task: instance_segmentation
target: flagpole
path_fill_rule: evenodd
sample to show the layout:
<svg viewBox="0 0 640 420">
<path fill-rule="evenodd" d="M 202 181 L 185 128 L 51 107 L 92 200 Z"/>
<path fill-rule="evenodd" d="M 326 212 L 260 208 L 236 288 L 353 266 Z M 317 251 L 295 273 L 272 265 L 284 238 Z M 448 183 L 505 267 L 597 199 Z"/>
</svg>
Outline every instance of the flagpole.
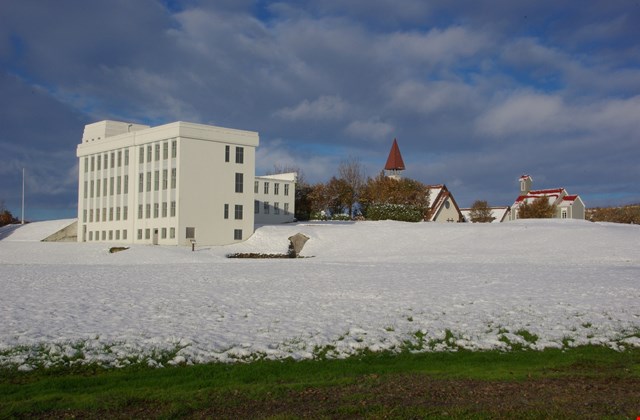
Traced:
<svg viewBox="0 0 640 420">
<path fill-rule="evenodd" d="M 22 173 L 22 205 L 21 224 L 24 224 L 25 220 L 24 217 L 25 197 L 25 169 L 23 166 Z"/>
</svg>

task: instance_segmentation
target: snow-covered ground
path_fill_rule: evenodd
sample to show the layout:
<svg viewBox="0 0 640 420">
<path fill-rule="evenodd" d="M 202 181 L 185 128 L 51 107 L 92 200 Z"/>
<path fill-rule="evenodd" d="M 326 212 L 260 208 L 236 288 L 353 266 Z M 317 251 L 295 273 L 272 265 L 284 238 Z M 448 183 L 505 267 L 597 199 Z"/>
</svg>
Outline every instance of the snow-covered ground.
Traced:
<svg viewBox="0 0 640 420">
<path fill-rule="evenodd" d="M 617 348 L 640 346 L 640 226 L 592 223 L 583 221 L 532 220 L 495 224 L 455 224 L 380 222 L 336 223 L 307 223 L 261 227 L 247 242 L 231 246 L 197 248 L 138 246 L 110 255 L 107 244 L 49 243 L 38 242 L 57 222 L 34 223 L 11 231 L 0 229 L 0 366 L 24 369 L 67 363 L 97 363 L 117 367 L 132 363 L 192 363 L 279 358 L 345 357 L 366 349 L 438 351 L 460 349 L 509 349 L 517 345 L 538 349 L 594 343 Z M 226 254 L 240 252 L 285 253 L 289 237 L 299 231 L 310 237 L 299 259 L 227 259 Z"/>
</svg>

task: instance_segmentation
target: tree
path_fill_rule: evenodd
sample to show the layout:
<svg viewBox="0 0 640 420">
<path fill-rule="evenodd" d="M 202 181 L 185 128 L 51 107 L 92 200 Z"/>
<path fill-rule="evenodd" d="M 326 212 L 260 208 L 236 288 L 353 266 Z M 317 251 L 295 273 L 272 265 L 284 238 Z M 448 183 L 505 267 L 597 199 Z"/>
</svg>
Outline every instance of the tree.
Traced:
<svg viewBox="0 0 640 420">
<path fill-rule="evenodd" d="M 353 218 L 354 214 L 354 206 L 358 201 L 365 183 L 365 174 L 359 159 L 357 158 L 349 157 L 349 159 L 341 161 L 338 168 L 339 180 L 343 181 L 348 188 L 343 191 L 344 195 L 344 202 L 348 210 L 349 216 Z"/>
<path fill-rule="evenodd" d="M 429 193 L 427 187 L 418 181 L 407 178 L 395 179 L 385 176 L 382 172 L 375 178 L 369 178 L 362 191 L 360 202 L 366 217 L 370 219 L 389 218 L 396 220 L 415 221 L 423 220 L 425 214 L 429 207 Z"/>
<path fill-rule="evenodd" d="M 18 220 L 13 216 L 9 210 L 5 208 L 4 203 L 3 201 L 0 201 L 0 226 L 4 226 L 9 224 L 18 223 Z"/>
<path fill-rule="evenodd" d="M 522 219 L 535 218 L 552 218 L 556 210 L 556 206 L 550 203 L 548 196 L 542 196 L 533 200 L 530 204 L 525 201 L 520 204 L 518 210 L 518 217 Z"/>
<path fill-rule="evenodd" d="M 492 216 L 492 212 L 489 206 L 487 201 L 483 200 L 476 200 L 473 204 L 470 211 L 470 216 L 471 222 L 478 223 L 489 223 L 496 219 Z"/>
</svg>

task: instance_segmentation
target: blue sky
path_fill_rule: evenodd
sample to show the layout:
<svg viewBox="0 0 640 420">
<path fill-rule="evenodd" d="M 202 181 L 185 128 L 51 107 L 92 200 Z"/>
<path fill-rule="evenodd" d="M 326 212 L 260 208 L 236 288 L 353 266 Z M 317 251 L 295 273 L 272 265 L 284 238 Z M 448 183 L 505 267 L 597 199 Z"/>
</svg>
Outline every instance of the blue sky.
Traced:
<svg viewBox="0 0 640 420">
<path fill-rule="evenodd" d="M 640 0 L 560 2 L 372 0 L 270 1 L 127 0 L 97 1 L 61 0 L 54 2 L 0 0 L 0 90 L 3 99 L 0 115 L 0 201 L 16 215 L 20 214 L 22 167 L 27 169 L 26 218 L 36 220 L 75 216 L 77 189 L 76 149 L 85 124 L 109 118 L 155 125 L 181 120 L 259 131 L 261 142 L 257 156 L 259 174 L 271 170 L 276 165 L 301 167 L 308 182 L 328 181 L 342 160 L 358 157 L 371 177 L 382 169 L 393 139 L 397 138 L 407 169 L 404 175 L 429 184 L 446 183 L 461 207 L 481 198 L 493 205 L 511 205 L 517 194 L 519 175 L 532 174 L 535 188 L 566 187 L 571 194 L 580 194 L 588 206 L 640 203 Z"/>
</svg>

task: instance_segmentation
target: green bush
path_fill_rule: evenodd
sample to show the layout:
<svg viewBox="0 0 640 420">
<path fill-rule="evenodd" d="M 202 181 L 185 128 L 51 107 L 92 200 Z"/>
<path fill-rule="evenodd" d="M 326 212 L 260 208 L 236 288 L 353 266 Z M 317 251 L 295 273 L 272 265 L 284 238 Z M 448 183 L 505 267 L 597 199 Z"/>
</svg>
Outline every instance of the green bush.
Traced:
<svg viewBox="0 0 640 420">
<path fill-rule="evenodd" d="M 410 222 L 419 222 L 424 220 L 424 214 L 423 209 L 419 206 L 392 204 L 372 204 L 367 207 L 366 214 L 367 220 L 392 220 Z"/>
</svg>

